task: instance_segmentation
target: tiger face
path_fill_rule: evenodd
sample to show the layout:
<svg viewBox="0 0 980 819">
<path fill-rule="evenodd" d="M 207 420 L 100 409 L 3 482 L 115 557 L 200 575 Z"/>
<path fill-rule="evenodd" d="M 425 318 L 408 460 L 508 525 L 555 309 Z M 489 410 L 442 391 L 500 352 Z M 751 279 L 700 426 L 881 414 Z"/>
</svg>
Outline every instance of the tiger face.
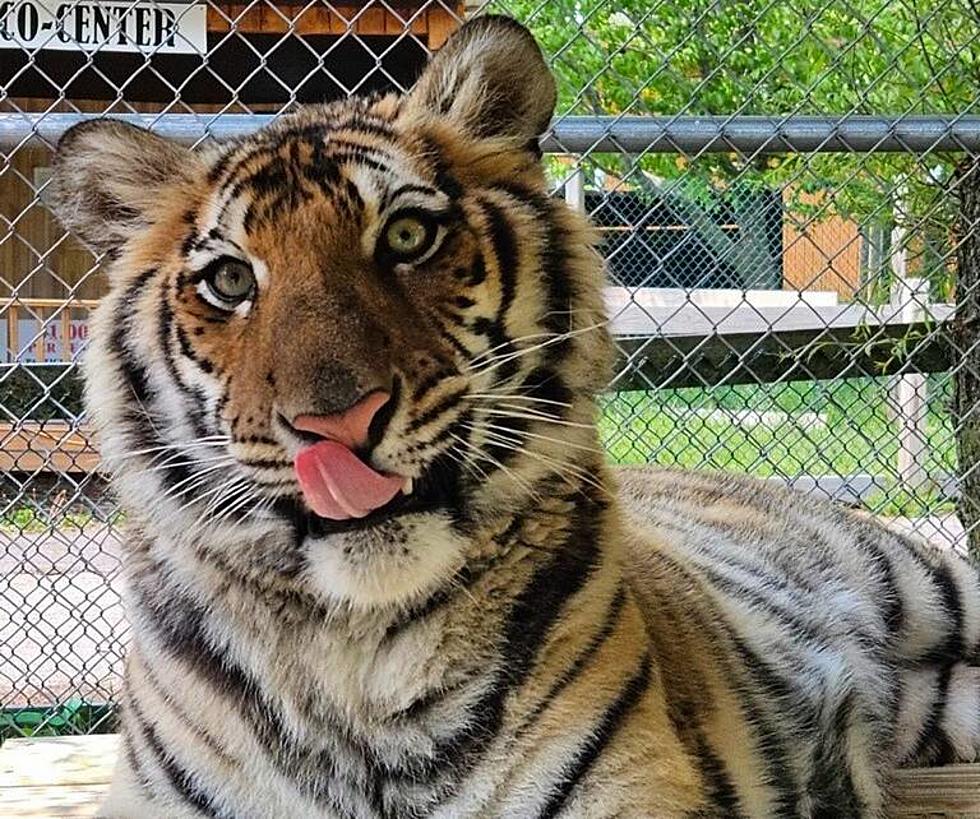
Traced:
<svg viewBox="0 0 980 819">
<path fill-rule="evenodd" d="M 72 128 L 59 143 L 52 186 L 55 209 L 62 221 L 106 257 L 111 290 L 98 310 L 85 366 L 88 409 L 99 430 L 101 451 L 128 512 L 139 528 L 173 542 L 172 553 L 207 554 L 250 575 L 261 572 L 331 599 L 366 606 L 406 603 L 471 560 L 475 534 L 524 504 L 538 502 L 556 485 L 587 481 L 600 468 L 593 424 L 593 394 L 606 381 L 607 346 L 596 261 L 587 227 L 548 191 L 536 142 L 554 112 L 555 84 L 531 35 L 514 21 L 486 16 L 465 25 L 435 57 L 411 93 L 349 100 L 299 111 L 246 138 L 194 150 L 118 121 L 89 122 Z"/>
</svg>

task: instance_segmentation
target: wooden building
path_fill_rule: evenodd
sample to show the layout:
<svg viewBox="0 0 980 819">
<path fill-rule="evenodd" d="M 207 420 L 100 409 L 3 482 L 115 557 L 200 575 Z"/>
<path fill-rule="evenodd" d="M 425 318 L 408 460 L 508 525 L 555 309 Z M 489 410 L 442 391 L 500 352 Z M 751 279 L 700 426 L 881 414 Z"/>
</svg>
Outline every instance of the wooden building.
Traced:
<svg viewBox="0 0 980 819">
<path fill-rule="evenodd" d="M 458 25 L 465 11 L 463 2 L 361 2 L 317 3 L 268 0 L 249 4 L 210 3 L 197 7 L 199 30 L 186 36 L 199 39 L 196 48 L 180 48 L 169 31 L 172 48 L 159 47 L 150 57 L 136 48 L 118 50 L 118 40 L 86 51 L 50 33 L 43 40 L 37 18 L 45 6 L 20 17 L 19 23 L 32 23 L 37 49 L 11 47 L 10 41 L 0 51 L 0 112 L 196 113 L 276 113 L 296 104 L 327 101 L 358 91 L 410 86 L 425 64 L 428 51 L 439 47 Z M 51 218 L 38 192 L 50 173 L 51 148 L 33 139 L 7 152 L 0 170 L 0 336 L 7 360 L 66 360 L 84 338 L 88 306 L 104 292 L 105 283 L 94 267 L 95 259 Z M 62 23 L 72 36 L 98 35 L 101 21 L 103 41 L 112 40 L 101 17 L 114 5 L 94 0 L 84 7 L 76 4 L 73 18 Z M 130 33 L 151 35 L 161 24 L 149 18 L 128 21 Z M 172 3 L 144 6 L 184 9 Z"/>
</svg>

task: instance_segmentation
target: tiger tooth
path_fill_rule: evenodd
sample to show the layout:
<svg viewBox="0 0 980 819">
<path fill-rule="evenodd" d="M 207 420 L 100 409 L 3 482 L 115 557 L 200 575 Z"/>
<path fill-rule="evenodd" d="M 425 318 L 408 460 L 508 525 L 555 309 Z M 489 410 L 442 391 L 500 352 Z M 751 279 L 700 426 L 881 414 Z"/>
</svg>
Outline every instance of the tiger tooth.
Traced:
<svg viewBox="0 0 980 819">
<path fill-rule="evenodd" d="M 409 477 L 405 479 L 401 491 L 406 496 L 411 494 L 413 490 L 413 478 Z"/>
</svg>

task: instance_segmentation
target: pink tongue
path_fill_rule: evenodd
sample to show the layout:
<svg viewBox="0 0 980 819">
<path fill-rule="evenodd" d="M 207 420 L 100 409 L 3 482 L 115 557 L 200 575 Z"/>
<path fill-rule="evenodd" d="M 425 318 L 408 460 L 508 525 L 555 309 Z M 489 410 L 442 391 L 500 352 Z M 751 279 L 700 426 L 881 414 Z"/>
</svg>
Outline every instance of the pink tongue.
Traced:
<svg viewBox="0 0 980 819">
<path fill-rule="evenodd" d="M 295 457 L 294 466 L 297 477 L 307 502 L 316 514 L 336 521 L 362 517 L 389 502 L 403 486 L 403 479 L 378 473 L 359 459 L 352 451 L 342 444 L 334 441 L 324 441 L 301 450 Z"/>
</svg>

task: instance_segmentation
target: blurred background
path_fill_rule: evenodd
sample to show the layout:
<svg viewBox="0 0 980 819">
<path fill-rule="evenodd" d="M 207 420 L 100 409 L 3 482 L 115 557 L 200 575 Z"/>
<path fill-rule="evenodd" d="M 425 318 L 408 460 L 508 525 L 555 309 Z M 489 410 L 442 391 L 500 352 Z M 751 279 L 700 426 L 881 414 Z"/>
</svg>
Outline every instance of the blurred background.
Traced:
<svg viewBox="0 0 980 819">
<path fill-rule="evenodd" d="M 898 0 L 727 0 L 499 2 L 124 2 L 13 0 L 0 7 L 0 737 L 109 729 L 126 638 L 117 583 L 121 521 L 82 410 L 76 361 L 86 345 L 89 313 L 106 287 L 96 259 L 53 221 L 45 205 L 52 146 L 66 127 L 86 116 L 121 115 L 192 143 L 248 131 L 297 105 L 380 89 L 407 88 L 460 21 L 484 11 L 512 14 L 536 33 L 559 80 L 560 106 L 544 148 L 555 195 L 588 214 L 598 228 L 608 271 L 607 301 L 621 357 L 602 403 L 602 435 L 611 460 L 747 472 L 862 508 L 948 548 L 980 550 L 980 426 L 975 415 L 980 395 L 980 171 L 980 10 L 968 0 L 932 4 Z"/>
</svg>

